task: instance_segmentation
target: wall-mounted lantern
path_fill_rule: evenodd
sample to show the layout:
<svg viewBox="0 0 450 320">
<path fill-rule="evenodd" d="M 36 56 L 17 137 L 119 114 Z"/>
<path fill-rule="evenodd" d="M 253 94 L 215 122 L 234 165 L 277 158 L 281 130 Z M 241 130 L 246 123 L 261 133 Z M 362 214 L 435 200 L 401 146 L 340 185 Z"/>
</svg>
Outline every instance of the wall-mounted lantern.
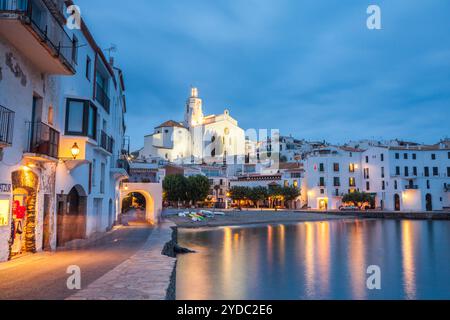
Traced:
<svg viewBox="0 0 450 320">
<path fill-rule="evenodd" d="M 73 158 L 75 161 L 77 157 L 80 153 L 80 150 L 76 142 L 75 142 L 71 149 L 71 153 L 73 157 Z"/>
</svg>

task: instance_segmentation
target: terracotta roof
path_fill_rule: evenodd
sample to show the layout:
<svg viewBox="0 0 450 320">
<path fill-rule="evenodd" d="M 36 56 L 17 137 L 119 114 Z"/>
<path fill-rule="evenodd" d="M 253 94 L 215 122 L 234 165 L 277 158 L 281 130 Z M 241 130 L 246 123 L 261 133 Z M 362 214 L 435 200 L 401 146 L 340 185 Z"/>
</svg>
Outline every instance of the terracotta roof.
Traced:
<svg viewBox="0 0 450 320">
<path fill-rule="evenodd" d="M 295 162 L 288 162 L 286 163 L 280 163 L 279 165 L 279 169 L 282 170 L 289 170 L 302 169 L 303 167 L 303 165 L 299 163 Z"/>
<path fill-rule="evenodd" d="M 155 128 L 155 129 L 159 128 L 168 127 L 176 127 L 185 128 L 185 126 L 178 122 L 172 120 L 168 120 L 170 121 L 167 121 L 156 127 Z"/>
</svg>

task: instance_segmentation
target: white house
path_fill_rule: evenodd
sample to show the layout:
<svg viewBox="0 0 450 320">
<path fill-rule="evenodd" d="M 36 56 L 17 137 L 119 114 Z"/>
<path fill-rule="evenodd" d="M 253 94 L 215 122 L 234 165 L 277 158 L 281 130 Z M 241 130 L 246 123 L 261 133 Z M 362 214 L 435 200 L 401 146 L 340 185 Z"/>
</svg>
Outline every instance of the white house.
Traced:
<svg viewBox="0 0 450 320">
<path fill-rule="evenodd" d="M 122 143 L 125 130 L 124 115 L 126 108 L 124 94 L 125 89 L 122 71 L 109 63 L 95 42 L 87 27 L 83 22 L 80 30 L 68 30 L 65 26 L 66 5 L 72 2 L 59 0 L 52 1 L 32 0 L 28 1 L 0 1 L 0 127 L 0 262 L 20 253 L 54 249 L 70 240 L 84 238 L 95 232 L 108 230 L 117 218 L 120 180 L 127 177 L 127 163 L 122 156 Z"/>
</svg>

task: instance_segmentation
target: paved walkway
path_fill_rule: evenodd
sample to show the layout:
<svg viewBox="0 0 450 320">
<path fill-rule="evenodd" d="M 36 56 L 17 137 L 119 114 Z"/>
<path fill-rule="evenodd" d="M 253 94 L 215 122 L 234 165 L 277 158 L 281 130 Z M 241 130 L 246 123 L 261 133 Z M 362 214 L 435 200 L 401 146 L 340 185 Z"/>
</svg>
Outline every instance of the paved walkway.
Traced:
<svg viewBox="0 0 450 320">
<path fill-rule="evenodd" d="M 68 298 L 68 300 L 165 300 L 169 288 L 176 263 L 176 259 L 165 256 L 161 254 L 165 244 L 171 240 L 172 236 L 172 228 L 173 224 L 166 222 L 155 228 L 145 244 L 137 253 L 117 267 L 89 285 L 86 289 L 82 290 Z"/>
<path fill-rule="evenodd" d="M 73 295 L 76 291 L 69 290 L 66 283 L 69 276 L 67 272 L 68 266 L 75 265 L 80 267 L 82 288 L 86 288 L 92 283 L 118 266 L 138 252 L 147 241 L 154 227 L 146 225 L 133 226 L 120 228 L 92 241 L 88 241 L 80 247 L 56 252 L 47 252 L 29 255 L 7 262 L 0 264 L 0 300 L 8 299 L 31 300 L 62 300 Z"/>
</svg>

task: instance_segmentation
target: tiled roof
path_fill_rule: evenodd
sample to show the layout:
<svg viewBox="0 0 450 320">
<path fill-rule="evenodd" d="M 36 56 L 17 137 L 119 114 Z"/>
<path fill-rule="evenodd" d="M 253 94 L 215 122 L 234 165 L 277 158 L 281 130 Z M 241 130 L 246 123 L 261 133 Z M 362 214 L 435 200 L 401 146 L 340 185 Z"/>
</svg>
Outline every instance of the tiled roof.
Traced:
<svg viewBox="0 0 450 320">
<path fill-rule="evenodd" d="M 170 120 L 168 121 L 167 121 L 156 127 L 155 128 L 172 127 L 176 127 L 185 128 L 185 126 L 179 122 L 173 121 L 174 120 Z"/>
</svg>

